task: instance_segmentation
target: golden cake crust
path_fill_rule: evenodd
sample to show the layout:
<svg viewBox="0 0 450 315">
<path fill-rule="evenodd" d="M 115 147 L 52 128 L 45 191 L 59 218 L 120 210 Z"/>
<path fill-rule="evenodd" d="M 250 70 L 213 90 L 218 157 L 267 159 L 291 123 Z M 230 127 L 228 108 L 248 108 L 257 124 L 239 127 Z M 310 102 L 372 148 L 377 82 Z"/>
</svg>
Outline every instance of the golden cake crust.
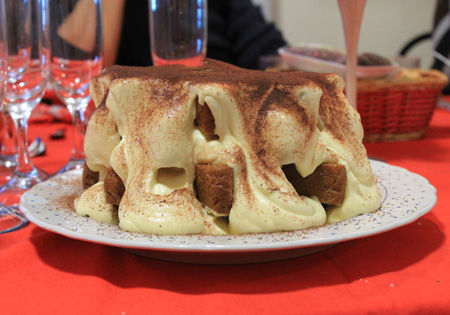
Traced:
<svg viewBox="0 0 450 315">
<path fill-rule="evenodd" d="M 233 200 L 233 188 L 234 182 L 233 178 L 234 176 L 232 168 L 225 165 L 201 164 L 197 164 L 195 167 L 195 188 L 199 201 L 219 214 L 229 215 Z"/>
</svg>

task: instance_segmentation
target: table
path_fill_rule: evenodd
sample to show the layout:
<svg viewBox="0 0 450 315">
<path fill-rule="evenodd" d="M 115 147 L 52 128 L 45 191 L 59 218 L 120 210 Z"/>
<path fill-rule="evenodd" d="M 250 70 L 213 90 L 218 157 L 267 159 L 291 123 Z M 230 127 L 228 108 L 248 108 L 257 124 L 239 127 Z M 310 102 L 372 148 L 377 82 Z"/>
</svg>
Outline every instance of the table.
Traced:
<svg viewBox="0 0 450 315">
<path fill-rule="evenodd" d="M 369 155 L 386 160 L 390 164 L 404 167 L 425 177 L 437 188 L 438 202 L 431 212 L 409 225 L 378 235 L 339 244 L 316 254 L 278 262 L 244 265 L 200 265 L 165 262 L 137 256 L 121 249 L 74 240 L 46 231 L 32 224 L 20 230 L 0 236 L 0 309 L 2 314 L 245 314 L 293 314 L 430 313 L 450 313 L 450 243 L 447 237 L 450 229 L 450 111 L 437 108 L 425 137 L 417 141 L 386 143 L 371 143 L 366 145 Z M 70 128 L 68 124 L 59 123 L 30 125 L 31 136 L 41 134 L 48 147 L 46 156 L 34 158 L 34 163 L 50 173 L 59 169 L 70 156 L 70 139 L 49 141 L 48 134 L 61 127 Z"/>
</svg>

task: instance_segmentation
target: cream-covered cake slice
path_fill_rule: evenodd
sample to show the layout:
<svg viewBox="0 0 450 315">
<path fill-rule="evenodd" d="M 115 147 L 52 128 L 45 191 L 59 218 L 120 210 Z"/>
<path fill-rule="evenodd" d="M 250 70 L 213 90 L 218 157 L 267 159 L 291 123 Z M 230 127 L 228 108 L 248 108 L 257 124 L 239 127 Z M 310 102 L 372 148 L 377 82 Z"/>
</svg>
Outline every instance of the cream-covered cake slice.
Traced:
<svg viewBox="0 0 450 315">
<path fill-rule="evenodd" d="M 246 70 L 213 60 L 207 60 L 202 67 L 168 66 L 141 68 L 113 66 L 91 81 L 91 94 L 97 108 L 88 125 L 85 140 L 86 167 L 85 174 L 87 189 L 75 204 L 76 212 L 103 221 L 101 214 L 90 213 L 106 208 L 100 204 L 107 202 L 109 211 L 116 211 L 119 226 L 126 231 L 163 234 L 235 234 L 297 230 L 337 221 L 379 209 L 380 199 L 362 140 L 363 132 L 358 113 L 349 105 L 343 93 L 343 79 L 335 75 L 293 72 L 267 72 Z M 104 194 L 98 198 L 92 198 L 96 194 Z"/>
</svg>

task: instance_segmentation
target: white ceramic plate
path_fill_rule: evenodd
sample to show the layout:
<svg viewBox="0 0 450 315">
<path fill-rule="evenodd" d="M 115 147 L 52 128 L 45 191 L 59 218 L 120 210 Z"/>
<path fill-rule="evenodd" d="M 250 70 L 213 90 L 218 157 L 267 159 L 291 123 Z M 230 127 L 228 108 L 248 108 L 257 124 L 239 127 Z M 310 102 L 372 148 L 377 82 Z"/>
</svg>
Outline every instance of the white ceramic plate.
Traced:
<svg viewBox="0 0 450 315">
<path fill-rule="evenodd" d="M 346 65 L 339 63 L 303 55 L 290 51 L 288 47 L 281 47 L 278 51 L 283 60 L 292 68 L 304 71 L 326 73 L 335 73 L 345 77 L 346 71 Z M 390 75 L 395 75 L 399 69 L 399 65 L 391 60 L 392 65 L 386 66 L 357 66 L 356 75 L 359 78 L 373 78 L 382 77 Z M 334 48 L 318 44 L 308 43 L 303 43 L 296 46 L 302 47 L 335 50 Z"/>
<path fill-rule="evenodd" d="M 240 263 L 270 261 L 305 255 L 343 241 L 369 236 L 397 228 L 413 221 L 430 211 L 437 201 L 435 188 L 423 177 L 399 167 L 376 161 L 371 161 L 372 167 L 377 179 L 377 185 L 382 197 L 382 208 L 375 212 L 358 216 L 344 221 L 315 228 L 289 232 L 218 236 L 206 235 L 184 235 L 178 236 L 152 235 L 124 232 L 116 226 L 99 223 L 91 219 L 76 215 L 73 211 L 73 199 L 82 192 L 80 170 L 72 171 L 53 178 L 35 186 L 22 196 L 20 208 L 31 222 L 43 228 L 71 238 L 130 249 L 142 255 L 176 261 L 203 263 Z"/>
</svg>

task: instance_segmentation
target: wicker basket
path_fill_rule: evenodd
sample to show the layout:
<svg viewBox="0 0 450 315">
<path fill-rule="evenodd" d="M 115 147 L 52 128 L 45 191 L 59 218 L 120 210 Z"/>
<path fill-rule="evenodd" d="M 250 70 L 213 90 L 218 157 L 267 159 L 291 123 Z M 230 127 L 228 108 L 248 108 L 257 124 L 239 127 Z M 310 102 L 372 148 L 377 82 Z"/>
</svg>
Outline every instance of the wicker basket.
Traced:
<svg viewBox="0 0 450 315">
<path fill-rule="evenodd" d="M 438 71 L 432 70 L 410 69 L 402 69 L 394 78 L 370 79 L 364 79 L 358 80 L 358 85 L 357 104 L 365 134 L 364 141 L 370 142 L 383 141 L 399 141 L 416 139 L 421 137 L 427 128 L 443 88 L 448 82 L 447 76 Z"/>
</svg>

